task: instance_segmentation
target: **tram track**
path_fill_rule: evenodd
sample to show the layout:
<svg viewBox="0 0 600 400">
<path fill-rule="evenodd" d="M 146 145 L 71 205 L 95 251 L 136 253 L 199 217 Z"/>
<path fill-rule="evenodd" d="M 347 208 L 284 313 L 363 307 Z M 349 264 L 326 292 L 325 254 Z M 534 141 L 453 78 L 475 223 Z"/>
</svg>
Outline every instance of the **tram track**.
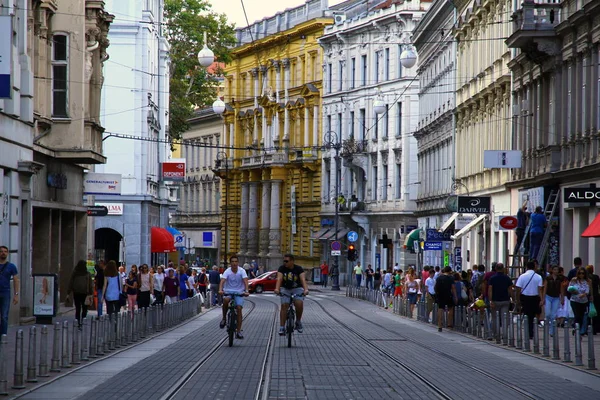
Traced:
<svg viewBox="0 0 600 400">
<path fill-rule="evenodd" d="M 382 325 L 372 321 L 358 314 L 338 301 L 329 298 L 325 299 L 334 303 L 359 319 L 395 335 L 402 340 L 419 346 L 420 349 L 424 349 L 436 354 L 479 374 L 521 395 L 528 399 L 541 400 L 543 399 L 513 384 L 508 383 L 494 375 L 449 354 L 429 346 L 427 342 L 418 341 L 410 337 L 405 336 Z M 383 355 L 422 381 L 429 387 L 445 399 L 451 399 L 455 397 L 449 395 L 429 381 L 423 378 L 398 358 L 391 355 L 386 352 L 364 335 L 340 320 L 321 304 L 316 301 L 314 302 L 329 316 L 345 328 L 360 338 L 371 347 L 375 349 Z"/>
</svg>

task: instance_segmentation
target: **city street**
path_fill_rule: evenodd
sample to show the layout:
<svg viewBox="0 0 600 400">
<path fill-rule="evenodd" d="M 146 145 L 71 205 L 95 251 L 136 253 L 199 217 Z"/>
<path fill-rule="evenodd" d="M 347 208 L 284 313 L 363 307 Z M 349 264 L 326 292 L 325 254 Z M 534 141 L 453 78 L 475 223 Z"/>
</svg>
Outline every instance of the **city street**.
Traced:
<svg viewBox="0 0 600 400">
<path fill-rule="evenodd" d="M 58 377 L 35 390 L 17 395 L 20 399 L 190 399 L 202 397 L 220 399 L 368 399 L 375 398 L 398 399 L 465 399 L 470 398 L 505 399 L 529 399 L 600 398 L 600 377 L 588 372 L 502 348 L 452 332 L 438 333 L 434 326 L 399 317 L 367 302 L 346 298 L 342 293 L 325 290 L 312 292 L 306 302 L 303 333 L 294 335 L 293 347 L 288 349 L 286 339 L 276 333 L 278 299 L 271 294 L 253 295 L 247 299 L 245 309 L 244 340 L 236 340 L 231 349 L 226 342 L 226 332 L 218 327 L 220 311 L 214 308 L 175 329 Z"/>
</svg>

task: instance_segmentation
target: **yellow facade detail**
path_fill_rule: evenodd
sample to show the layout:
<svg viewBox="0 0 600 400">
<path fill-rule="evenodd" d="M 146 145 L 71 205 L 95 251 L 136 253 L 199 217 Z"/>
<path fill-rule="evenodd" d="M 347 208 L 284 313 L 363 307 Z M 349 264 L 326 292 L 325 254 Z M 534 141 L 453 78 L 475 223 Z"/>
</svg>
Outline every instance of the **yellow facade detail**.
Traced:
<svg viewBox="0 0 600 400">
<path fill-rule="evenodd" d="M 332 23 L 331 18 L 314 18 L 282 31 L 233 49 L 232 54 L 233 61 L 225 67 L 225 100 L 227 107 L 224 118 L 223 144 L 227 147 L 228 169 L 220 167 L 219 174 L 228 183 L 228 202 L 222 197 L 223 206 L 228 209 L 228 220 L 223 222 L 223 227 L 227 226 L 230 238 L 227 253 L 240 255 L 240 262 L 255 260 L 270 269 L 276 269 L 281 263 L 283 254 L 294 253 L 297 264 L 310 268 L 320 265 L 319 256 L 321 252 L 319 242 L 310 240 L 311 235 L 320 229 L 321 164 L 319 147 L 322 137 L 321 130 L 322 50 L 317 40 L 323 33 L 325 26 Z"/>
</svg>

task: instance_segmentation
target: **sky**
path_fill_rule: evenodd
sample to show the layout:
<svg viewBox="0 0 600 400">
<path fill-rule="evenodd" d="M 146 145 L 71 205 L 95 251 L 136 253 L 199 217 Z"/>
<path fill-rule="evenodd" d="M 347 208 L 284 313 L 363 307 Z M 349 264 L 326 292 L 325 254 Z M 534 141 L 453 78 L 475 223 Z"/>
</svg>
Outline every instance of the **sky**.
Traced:
<svg viewBox="0 0 600 400">
<path fill-rule="evenodd" d="M 283 11 L 287 8 L 292 8 L 304 4 L 306 0 L 243 0 L 248 17 L 249 25 L 260 19 L 272 16 L 279 11 Z M 227 14 L 230 22 L 234 23 L 236 27 L 242 27 L 249 26 L 245 19 L 242 7 L 242 0 L 209 0 L 213 7 L 214 11 Z M 329 0 L 329 6 L 334 5 L 339 3 L 343 0 Z"/>
</svg>

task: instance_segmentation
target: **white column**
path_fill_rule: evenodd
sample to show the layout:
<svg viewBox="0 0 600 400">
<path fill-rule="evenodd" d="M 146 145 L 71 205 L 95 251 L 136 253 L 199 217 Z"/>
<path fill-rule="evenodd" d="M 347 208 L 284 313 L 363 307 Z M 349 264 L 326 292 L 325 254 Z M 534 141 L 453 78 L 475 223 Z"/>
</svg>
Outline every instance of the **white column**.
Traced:
<svg viewBox="0 0 600 400">
<path fill-rule="evenodd" d="M 319 122 L 319 107 L 320 106 L 316 105 L 313 108 L 313 141 L 312 145 L 316 145 L 315 146 L 319 144 L 319 128 L 318 130 Z"/>
<path fill-rule="evenodd" d="M 266 116 L 266 111 L 267 110 L 263 109 L 261 117 L 262 119 L 262 135 L 261 142 L 263 143 L 263 147 L 271 147 L 269 146 L 268 133 L 268 128 Z"/>
<path fill-rule="evenodd" d="M 284 132 L 283 139 L 288 141 L 289 137 L 290 122 L 289 111 L 287 107 L 286 107 L 284 110 Z"/>
<path fill-rule="evenodd" d="M 280 257 L 281 253 L 281 242 L 280 219 L 280 195 L 282 180 L 271 180 L 271 192 L 270 215 L 269 251 L 268 257 Z"/>
<path fill-rule="evenodd" d="M 240 254 L 246 254 L 248 250 L 248 245 L 247 247 L 248 239 L 247 235 L 248 233 L 248 222 L 249 200 L 248 202 L 249 195 L 248 186 L 248 182 L 241 182 L 241 208 L 240 231 Z M 224 222 L 228 224 L 228 221 Z"/>
<path fill-rule="evenodd" d="M 228 146 L 233 147 L 234 145 L 234 124 L 230 124 L 229 127 L 229 139 Z M 229 157 L 233 156 L 233 150 L 230 150 L 230 151 L 228 154 Z"/>
<path fill-rule="evenodd" d="M 261 209 L 261 224 L 259 242 L 259 250 L 260 248 L 259 256 L 263 257 L 267 255 L 269 251 L 270 214 L 271 194 L 271 181 L 262 181 L 262 196 Z"/>
<path fill-rule="evenodd" d="M 276 75 L 275 89 L 276 93 L 276 100 L 279 104 L 280 100 L 280 93 L 281 87 L 280 82 L 281 84 L 281 63 L 278 61 L 274 61 L 273 64 L 274 69 L 275 67 Z"/>
<path fill-rule="evenodd" d="M 248 221 L 248 250 L 246 254 L 249 256 L 255 256 L 258 252 L 258 182 L 249 182 L 249 198 Z"/>
<path fill-rule="evenodd" d="M 310 145 L 309 141 L 310 121 L 310 115 L 309 108 L 305 106 L 304 111 L 304 137 L 303 146 L 308 146 Z"/>
<path fill-rule="evenodd" d="M 282 63 L 284 70 L 284 88 L 285 102 L 287 103 L 289 100 L 289 95 L 290 75 L 290 62 L 288 58 L 285 58 L 282 62 Z"/>
</svg>

